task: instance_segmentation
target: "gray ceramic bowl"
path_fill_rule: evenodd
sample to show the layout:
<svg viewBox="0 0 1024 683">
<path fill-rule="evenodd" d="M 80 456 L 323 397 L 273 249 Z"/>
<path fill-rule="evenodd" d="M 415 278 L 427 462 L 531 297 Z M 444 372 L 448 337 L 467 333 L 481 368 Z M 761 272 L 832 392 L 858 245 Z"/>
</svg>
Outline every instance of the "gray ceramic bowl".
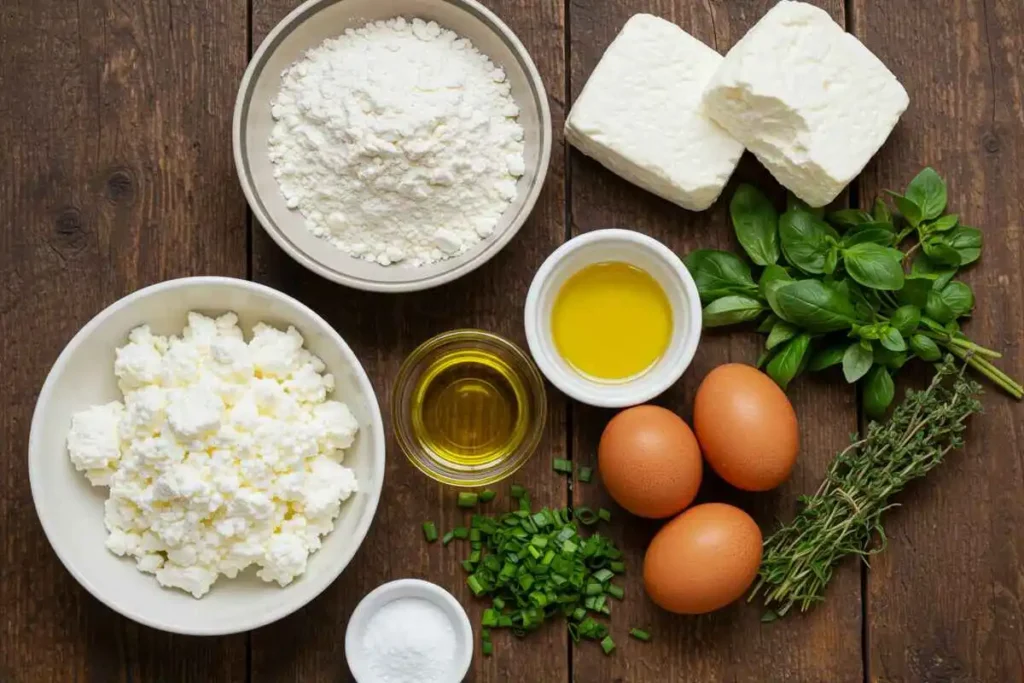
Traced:
<svg viewBox="0 0 1024 683">
<path fill-rule="evenodd" d="M 270 32 L 249 63 L 241 84 L 234 111 L 233 128 L 234 157 L 241 184 L 255 217 L 279 246 L 303 266 L 330 280 L 359 289 L 392 292 L 422 290 L 449 282 L 482 265 L 508 243 L 524 223 L 536 201 L 548 169 L 552 143 L 551 119 L 545 89 L 535 66 L 522 44 L 504 23 L 474 0 L 310 0 L 293 11 Z M 305 229 L 301 213 L 288 209 L 272 172 L 267 140 L 273 124 L 269 104 L 280 88 L 280 73 L 310 49 L 350 28 L 397 16 L 432 20 L 472 41 L 477 48 L 505 70 L 520 111 L 519 121 L 525 132 L 525 173 L 519 181 L 517 196 L 502 217 L 492 235 L 460 256 L 422 267 L 384 266 L 350 257 Z"/>
</svg>

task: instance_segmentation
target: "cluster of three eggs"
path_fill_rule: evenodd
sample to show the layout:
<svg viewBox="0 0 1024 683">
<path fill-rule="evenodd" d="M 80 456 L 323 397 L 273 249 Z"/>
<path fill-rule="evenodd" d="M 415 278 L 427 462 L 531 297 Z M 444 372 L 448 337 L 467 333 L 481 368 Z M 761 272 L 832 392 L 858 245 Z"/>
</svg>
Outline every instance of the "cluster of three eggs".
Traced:
<svg viewBox="0 0 1024 683">
<path fill-rule="evenodd" d="M 628 511 L 641 517 L 659 519 L 674 517 L 652 539 L 644 560 L 644 587 L 654 603 L 675 613 L 696 614 L 714 611 L 738 599 L 754 581 L 761 560 L 762 536 L 757 524 L 746 512 L 725 503 L 707 503 L 690 507 L 702 482 L 704 461 L 726 482 L 745 491 L 767 491 L 788 479 L 800 446 L 796 416 L 788 399 L 772 380 L 751 366 L 730 364 L 715 368 L 701 383 L 694 401 L 693 430 L 674 412 L 648 404 L 624 410 L 607 423 L 597 451 L 602 482 L 613 499 Z"/>
</svg>

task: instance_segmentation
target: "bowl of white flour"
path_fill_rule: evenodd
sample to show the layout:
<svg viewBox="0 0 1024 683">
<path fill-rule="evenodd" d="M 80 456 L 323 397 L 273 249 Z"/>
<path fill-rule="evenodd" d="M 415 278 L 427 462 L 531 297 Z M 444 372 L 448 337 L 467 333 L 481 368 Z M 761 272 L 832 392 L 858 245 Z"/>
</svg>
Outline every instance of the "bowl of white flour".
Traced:
<svg viewBox="0 0 1024 683">
<path fill-rule="evenodd" d="M 353 351 L 327 322 L 300 302 L 260 284 L 224 277 L 195 277 L 163 282 L 130 294 L 96 315 L 66 346 L 44 382 L 31 423 L 28 462 L 33 499 L 46 536 L 68 570 L 95 597 L 127 617 L 161 630 L 196 635 L 217 635 L 250 630 L 286 616 L 319 595 L 346 568 L 369 530 L 380 498 L 385 466 L 383 423 L 373 387 Z"/>
<path fill-rule="evenodd" d="M 233 140 L 238 177 L 255 217 L 279 246 L 302 265 L 328 279 L 358 289 L 392 292 L 422 290 L 449 282 L 484 264 L 512 239 L 528 217 L 541 191 L 549 163 L 552 141 L 551 118 L 543 83 L 527 51 L 507 26 L 475 0 L 309 0 L 291 13 L 271 31 L 252 58 L 241 84 L 234 113 Z"/>
</svg>

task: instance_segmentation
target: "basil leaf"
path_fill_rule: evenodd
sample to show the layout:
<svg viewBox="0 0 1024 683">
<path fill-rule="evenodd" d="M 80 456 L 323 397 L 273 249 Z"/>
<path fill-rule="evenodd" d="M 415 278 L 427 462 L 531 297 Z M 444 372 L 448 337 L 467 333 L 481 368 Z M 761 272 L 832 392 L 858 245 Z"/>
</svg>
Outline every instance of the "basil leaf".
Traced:
<svg viewBox="0 0 1024 683">
<path fill-rule="evenodd" d="M 827 221 L 833 225 L 850 228 L 864 224 L 873 222 L 873 217 L 866 212 L 858 209 L 848 208 L 832 212 L 827 215 Z"/>
<path fill-rule="evenodd" d="M 919 307 L 912 305 L 903 305 L 895 310 L 890 318 L 890 323 L 894 329 L 903 335 L 908 335 L 918 328 L 920 322 L 921 312 Z"/>
<path fill-rule="evenodd" d="M 730 203 L 730 213 L 735 232 L 740 244 L 754 263 L 761 266 L 777 263 L 780 254 L 778 239 L 778 215 L 772 203 L 758 190 L 752 186 L 744 183 L 737 188 Z"/>
<path fill-rule="evenodd" d="M 947 203 L 947 189 L 944 181 L 935 170 L 930 167 L 926 167 L 911 181 L 907 188 L 906 197 L 920 208 L 923 219 L 928 220 L 936 218 L 945 210 Z"/>
<path fill-rule="evenodd" d="M 967 265 L 977 260 L 980 256 L 983 240 L 981 230 L 960 225 L 943 235 L 949 246 L 956 250 L 960 257 L 960 265 Z"/>
<path fill-rule="evenodd" d="M 737 256 L 729 252 L 716 250 L 698 250 L 688 255 L 684 262 L 694 279 L 703 302 L 707 303 L 726 295 L 737 294 L 757 296 L 757 288 L 752 278 L 749 266 Z"/>
<path fill-rule="evenodd" d="M 764 304 L 759 300 L 739 295 L 728 295 L 711 302 L 703 309 L 703 327 L 708 328 L 730 325 L 755 319 L 766 310 Z"/>
<path fill-rule="evenodd" d="M 764 349 L 759 356 L 755 364 L 756 369 L 761 369 L 767 361 L 768 362 L 776 353 L 772 350 Z"/>
<path fill-rule="evenodd" d="M 938 361 L 941 357 L 941 352 L 936 342 L 926 335 L 920 334 L 915 334 L 910 337 L 909 344 L 910 348 L 917 356 L 926 361 Z"/>
<path fill-rule="evenodd" d="M 896 352 L 883 347 L 875 350 L 875 360 L 877 364 L 882 365 L 892 370 L 899 370 L 905 364 L 908 359 L 906 352 L 902 351 Z"/>
<path fill-rule="evenodd" d="M 825 275 L 832 275 L 835 271 L 838 265 L 839 250 L 837 246 L 831 246 L 826 254 L 825 262 L 823 267 Z"/>
<path fill-rule="evenodd" d="M 784 213 L 779 222 L 779 234 L 783 253 L 788 261 L 798 269 L 811 274 L 823 274 L 827 251 L 834 242 L 838 240 L 838 234 L 825 222 L 805 210 L 791 210 Z"/>
<path fill-rule="evenodd" d="M 856 310 L 849 299 L 819 280 L 802 280 L 784 284 L 775 291 L 773 309 L 782 319 L 816 333 L 823 333 L 847 328 L 856 321 Z"/>
<path fill-rule="evenodd" d="M 953 310 L 946 304 L 942 297 L 940 291 L 933 290 L 928 293 L 926 305 L 924 311 L 927 316 L 941 324 L 945 324 L 954 321 L 957 316 Z"/>
<path fill-rule="evenodd" d="M 890 326 L 886 326 L 880 338 L 880 342 L 882 346 L 890 351 L 897 352 L 905 351 L 907 347 L 905 340 L 899 331 Z"/>
<path fill-rule="evenodd" d="M 950 266 L 957 266 L 961 265 L 962 261 L 961 255 L 955 248 L 950 245 L 945 236 L 942 235 L 928 236 L 921 244 L 924 254 L 932 261 L 938 264 Z"/>
<path fill-rule="evenodd" d="M 876 365 L 871 369 L 866 378 L 863 389 L 863 405 L 865 412 L 870 418 L 881 418 L 895 397 L 895 387 L 891 376 L 886 368 Z"/>
<path fill-rule="evenodd" d="M 949 308 L 957 318 L 961 317 L 969 313 L 973 309 L 974 303 L 974 296 L 970 286 L 963 282 L 957 281 L 952 281 L 938 292 L 942 300 Z"/>
<path fill-rule="evenodd" d="M 784 391 L 790 383 L 798 374 L 810 343 L 810 336 L 806 334 L 800 334 L 785 345 L 780 352 L 773 357 L 766 367 L 766 372 Z"/>
<path fill-rule="evenodd" d="M 932 261 L 922 252 L 918 252 L 915 256 L 911 268 L 911 275 L 925 275 L 934 279 L 934 287 L 941 290 L 955 275 L 958 269 L 953 267 L 937 264 Z"/>
<path fill-rule="evenodd" d="M 870 223 L 855 227 L 846 233 L 843 237 L 841 241 L 842 246 L 847 248 L 862 243 L 874 243 L 886 247 L 892 246 L 894 234 L 889 227 L 875 223 Z"/>
<path fill-rule="evenodd" d="M 910 225 L 915 228 L 920 224 L 923 218 L 923 209 L 912 200 L 889 190 L 885 191 L 894 198 L 897 208 Z"/>
<path fill-rule="evenodd" d="M 864 376 L 870 369 L 874 361 L 874 354 L 870 345 L 865 346 L 859 342 L 854 342 L 845 349 L 842 360 L 843 373 L 848 383 L 854 383 Z"/>
<path fill-rule="evenodd" d="M 927 232 L 942 232 L 950 230 L 957 225 L 959 218 L 958 214 L 949 214 L 939 218 L 932 222 L 926 224 Z"/>
<path fill-rule="evenodd" d="M 902 255 L 898 251 L 867 242 L 852 246 L 844 251 L 844 263 L 847 271 L 854 280 L 864 286 L 874 289 L 895 291 L 901 289 L 904 284 L 904 275 L 900 259 Z"/>
<path fill-rule="evenodd" d="M 872 214 L 873 218 L 876 223 L 884 223 L 892 226 L 893 222 L 893 216 L 886 202 L 880 197 L 876 199 Z"/>
<path fill-rule="evenodd" d="M 786 210 L 789 211 L 793 210 L 806 212 L 819 219 L 824 218 L 825 212 L 825 207 L 812 208 L 805 202 L 796 196 L 791 192 L 787 192 L 787 199 Z"/>
<path fill-rule="evenodd" d="M 770 350 L 788 341 L 796 336 L 798 332 L 798 328 L 784 321 L 780 321 L 773 326 L 766 341 L 765 347 Z"/>
<path fill-rule="evenodd" d="M 813 371 L 820 371 L 829 367 L 842 363 L 845 352 L 848 344 L 844 343 L 830 346 L 815 352 L 808 363 L 808 370 Z"/>
<path fill-rule="evenodd" d="M 924 275 L 916 275 L 905 276 L 904 285 L 897 294 L 898 301 L 902 304 L 908 304 L 923 309 L 927 302 L 928 293 L 934 288 L 935 281 L 932 277 Z"/>
<path fill-rule="evenodd" d="M 777 315 L 777 306 L 774 300 L 775 293 L 780 286 L 794 280 L 783 267 L 774 264 L 766 267 L 762 273 L 759 283 L 759 290 L 772 309 Z"/>
<path fill-rule="evenodd" d="M 757 329 L 758 333 L 766 334 L 770 332 L 776 323 L 780 322 L 780 319 L 773 313 L 771 313 L 762 320 Z"/>
</svg>

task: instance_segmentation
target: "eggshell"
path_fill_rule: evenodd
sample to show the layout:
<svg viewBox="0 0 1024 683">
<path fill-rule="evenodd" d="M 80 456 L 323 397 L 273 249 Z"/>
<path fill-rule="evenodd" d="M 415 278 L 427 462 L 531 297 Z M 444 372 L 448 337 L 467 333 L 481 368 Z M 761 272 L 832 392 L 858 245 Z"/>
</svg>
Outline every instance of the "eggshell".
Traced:
<svg viewBox="0 0 1024 683">
<path fill-rule="evenodd" d="M 757 573 L 762 553 L 762 535 L 756 523 L 746 512 L 720 502 L 694 506 L 666 524 L 656 535 L 647 550 L 644 562 L 644 580 L 646 592 L 657 605 L 669 611 L 682 614 L 701 614 L 718 609 L 740 598 L 751 585 Z"/>
<path fill-rule="evenodd" d="M 789 477 L 799 450 L 799 432 L 795 411 L 784 393 L 767 375 L 748 365 L 727 364 L 718 367 L 706 376 L 698 389 L 694 404 L 694 428 L 704 457 L 713 470 L 723 479 L 737 488 L 749 491 L 765 491 L 776 487 Z"/>
<path fill-rule="evenodd" d="M 666 409 L 649 404 L 623 410 L 609 422 L 602 435 L 598 450 L 599 469 L 605 488 L 617 503 L 635 515 L 648 518 L 670 517 L 686 508 L 696 496 L 702 477 L 702 463 L 698 443 L 691 429 L 678 415 Z"/>
</svg>

